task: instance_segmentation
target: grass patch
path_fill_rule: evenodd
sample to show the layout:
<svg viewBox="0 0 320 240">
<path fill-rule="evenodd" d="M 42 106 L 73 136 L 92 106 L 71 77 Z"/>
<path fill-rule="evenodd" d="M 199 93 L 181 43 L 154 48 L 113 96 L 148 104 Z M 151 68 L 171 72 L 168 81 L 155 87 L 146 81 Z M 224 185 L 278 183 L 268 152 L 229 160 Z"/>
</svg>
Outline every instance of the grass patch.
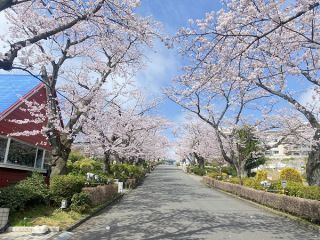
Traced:
<svg viewBox="0 0 320 240">
<path fill-rule="evenodd" d="M 38 225 L 59 226 L 63 230 L 70 226 L 81 219 L 89 215 L 97 210 L 102 207 L 112 202 L 114 198 L 110 199 L 110 200 L 103 204 L 90 208 L 88 212 L 83 214 L 70 210 L 62 210 L 58 208 L 50 206 L 40 205 L 32 207 L 23 211 L 18 211 L 10 214 L 9 219 L 10 226 L 33 226 Z"/>
<path fill-rule="evenodd" d="M 67 211 L 62 210 L 55 207 L 43 206 L 36 206 L 26 210 L 17 212 L 10 214 L 9 220 L 10 226 L 30 226 L 39 225 L 58 226 L 64 229 L 87 215 L 88 214 L 81 214 L 71 210 Z M 93 208 L 90 212 L 94 210 Z"/>
</svg>

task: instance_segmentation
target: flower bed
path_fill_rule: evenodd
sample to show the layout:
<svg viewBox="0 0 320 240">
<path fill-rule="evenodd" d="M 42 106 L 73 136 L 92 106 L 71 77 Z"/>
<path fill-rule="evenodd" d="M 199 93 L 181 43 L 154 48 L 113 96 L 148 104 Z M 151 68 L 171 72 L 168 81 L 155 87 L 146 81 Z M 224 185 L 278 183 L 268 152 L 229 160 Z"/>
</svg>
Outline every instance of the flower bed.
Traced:
<svg viewBox="0 0 320 240">
<path fill-rule="evenodd" d="M 278 210 L 286 212 L 309 220 L 313 222 L 320 223 L 320 201 L 314 200 L 306 199 L 278 194 L 268 192 L 254 189 L 236 184 L 229 183 L 221 181 L 206 176 L 203 177 L 203 181 L 206 185 L 228 192 L 235 194 L 239 196 L 256 202 Z"/>
</svg>

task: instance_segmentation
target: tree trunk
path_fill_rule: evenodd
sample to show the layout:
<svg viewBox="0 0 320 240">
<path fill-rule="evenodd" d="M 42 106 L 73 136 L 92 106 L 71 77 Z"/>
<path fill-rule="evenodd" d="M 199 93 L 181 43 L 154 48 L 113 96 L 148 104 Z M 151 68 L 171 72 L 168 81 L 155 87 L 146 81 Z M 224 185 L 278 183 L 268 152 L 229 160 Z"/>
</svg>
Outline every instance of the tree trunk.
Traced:
<svg viewBox="0 0 320 240">
<path fill-rule="evenodd" d="M 312 150 L 309 154 L 307 163 L 306 168 L 307 182 L 308 180 L 309 185 L 316 185 L 320 186 L 320 142 L 319 144 L 320 136 L 320 129 L 317 129 L 315 134 L 314 139 L 317 142 L 312 146 Z"/>
<path fill-rule="evenodd" d="M 67 162 L 69 155 L 71 151 L 71 148 L 62 148 L 61 144 L 59 148 L 59 146 L 53 146 L 52 152 L 51 169 L 50 177 L 58 175 L 63 175 L 67 174 Z"/>
<path fill-rule="evenodd" d="M 243 164 L 239 164 L 238 163 L 234 164 L 234 165 L 236 169 L 237 175 L 238 176 L 240 180 L 240 184 L 243 185 L 243 180 L 246 176 L 246 172 L 244 168 L 245 167 L 241 165 Z"/>
<path fill-rule="evenodd" d="M 194 152 L 194 156 L 197 161 L 198 164 L 201 169 L 204 169 L 205 167 L 205 159 L 201 156 Z"/>
<path fill-rule="evenodd" d="M 104 155 L 104 172 L 106 173 L 110 173 L 111 168 L 110 167 L 110 154 L 109 152 L 105 152 Z"/>
<path fill-rule="evenodd" d="M 200 156 L 198 159 L 198 163 L 200 168 L 203 169 L 205 168 L 205 162 L 204 158 Z"/>
<path fill-rule="evenodd" d="M 59 175 L 66 175 L 67 173 L 67 169 L 66 165 L 67 161 L 67 157 L 66 159 L 62 157 L 58 156 L 56 156 L 53 161 L 55 163 L 51 165 L 51 170 L 50 177 L 56 176 Z"/>
</svg>

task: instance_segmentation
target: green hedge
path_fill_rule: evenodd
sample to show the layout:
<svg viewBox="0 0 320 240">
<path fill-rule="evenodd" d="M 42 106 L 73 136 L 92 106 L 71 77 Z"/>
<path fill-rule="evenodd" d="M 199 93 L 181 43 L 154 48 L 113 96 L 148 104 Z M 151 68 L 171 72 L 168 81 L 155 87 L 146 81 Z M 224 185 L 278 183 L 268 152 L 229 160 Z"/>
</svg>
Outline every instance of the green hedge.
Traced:
<svg viewBox="0 0 320 240">
<path fill-rule="evenodd" d="M 287 181 L 287 186 L 285 190 L 285 192 L 288 196 L 292 196 L 320 201 L 320 187 L 318 186 L 306 186 L 302 183 L 291 181 Z M 247 178 L 243 179 L 243 185 L 252 188 L 259 190 L 263 190 L 264 189 L 256 178 Z M 281 180 L 277 180 L 279 181 L 271 181 L 271 187 L 268 189 L 275 191 L 282 192 L 283 189 L 281 184 Z M 240 184 L 240 182 L 239 178 L 233 178 L 225 180 L 225 181 L 236 184 Z"/>
<path fill-rule="evenodd" d="M 70 175 L 63 175 L 59 176 L 55 176 L 50 179 L 50 192 L 51 198 L 55 203 L 59 205 L 63 199 L 65 199 L 70 203 L 72 198 L 75 193 L 80 193 L 82 189 L 85 185 L 86 180 L 84 176 Z"/>
<path fill-rule="evenodd" d="M 18 184 L 3 188 L 0 189 L 0 207 L 8 207 L 13 212 L 19 210 L 23 210 L 27 206 L 29 206 L 41 203 L 47 203 L 49 200 L 49 191 L 44 179 L 43 175 L 38 173 L 33 173 L 32 175 L 24 180 L 20 181 Z"/>
</svg>

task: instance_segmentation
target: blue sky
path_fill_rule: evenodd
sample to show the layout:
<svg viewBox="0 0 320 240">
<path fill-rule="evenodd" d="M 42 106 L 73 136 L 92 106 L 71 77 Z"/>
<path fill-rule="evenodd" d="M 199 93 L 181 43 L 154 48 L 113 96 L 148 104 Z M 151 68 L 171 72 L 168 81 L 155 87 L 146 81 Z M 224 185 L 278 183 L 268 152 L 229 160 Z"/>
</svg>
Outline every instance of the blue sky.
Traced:
<svg viewBox="0 0 320 240">
<path fill-rule="evenodd" d="M 206 12 L 219 10 L 221 6 L 219 1 L 205 0 L 142 0 L 141 5 L 138 10 L 138 13 L 144 16 L 151 16 L 162 24 L 164 34 L 172 36 L 182 27 L 188 25 L 188 19 L 200 19 L 204 18 Z M 172 79 L 179 74 L 180 70 L 183 65 L 183 60 L 174 49 L 167 49 L 160 41 L 156 41 L 154 48 L 146 53 L 147 57 L 146 66 L 143 70 L 139 72 L 136 78 L 140 87 L 149 95 L 154 96 L 161 96 L 162 92 L 162 89 L 169 85 Z M 159 106 L 158 113 L 172 121 L 176 122 L 181 120 L 182 116 L 182 109 L 174 103 L 165 98 L 162 104 Z"/>
</svg>

